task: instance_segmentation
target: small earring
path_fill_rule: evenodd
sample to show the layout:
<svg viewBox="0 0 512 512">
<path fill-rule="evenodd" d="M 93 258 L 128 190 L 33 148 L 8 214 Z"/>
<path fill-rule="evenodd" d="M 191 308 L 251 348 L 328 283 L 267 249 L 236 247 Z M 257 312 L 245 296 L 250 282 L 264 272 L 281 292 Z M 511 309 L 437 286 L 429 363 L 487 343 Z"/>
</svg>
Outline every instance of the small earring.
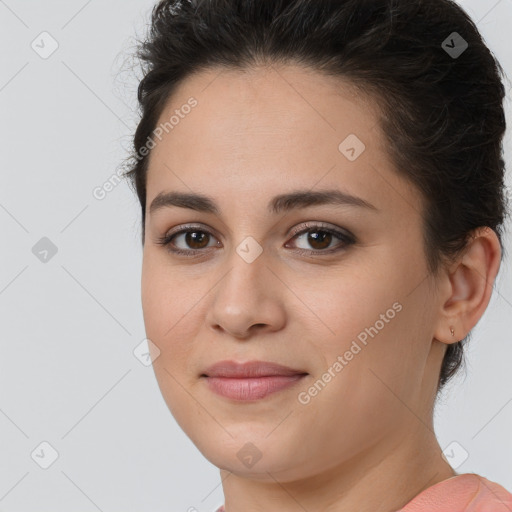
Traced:
<svg viewBox="0 0 512 512">
<path fill-rule="evenodd" d="M 454 331 L 453 327 L 450 327 L 451 336 L 453 337 L 454 335 Z"/>
</svg>

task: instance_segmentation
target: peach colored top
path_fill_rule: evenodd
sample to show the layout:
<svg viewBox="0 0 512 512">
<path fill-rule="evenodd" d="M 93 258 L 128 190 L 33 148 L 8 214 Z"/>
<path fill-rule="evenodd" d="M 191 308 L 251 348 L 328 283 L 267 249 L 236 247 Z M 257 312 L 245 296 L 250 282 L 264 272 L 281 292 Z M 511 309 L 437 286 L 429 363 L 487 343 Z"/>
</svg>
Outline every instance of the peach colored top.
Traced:
<svg viewBox="0 0 512 512">
<path fill-rule="evenodd" d="M 452 477 L 437 483 L 421 492 L 397 512 L 512 512 L 512 494 L 500 485 L 481 476 L 473 473 L 466 473 Z"/>
<path fill-rule="evenodd" d="M 500 485 L 474 473 L 467 473 L 455 476 L 437 483 L 419 493 L 401 509 L 395 512 L 512 512 L 512 494 Z M 225 512 L 224 506 L 220 506 L 215 512 Z"/>
</svg>

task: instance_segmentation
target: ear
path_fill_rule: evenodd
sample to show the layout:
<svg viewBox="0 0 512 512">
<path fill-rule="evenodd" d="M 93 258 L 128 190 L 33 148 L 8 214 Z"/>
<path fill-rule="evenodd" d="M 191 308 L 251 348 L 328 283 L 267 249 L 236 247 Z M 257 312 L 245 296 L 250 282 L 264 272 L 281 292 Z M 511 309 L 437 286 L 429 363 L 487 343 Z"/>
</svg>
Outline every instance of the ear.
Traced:
<svg viewBox="0 0 512 512">
<path fill-rule="evenodd" d="M 439 289 L 440 308 L 438 320 L 434 336 L 438 340 L 447 344 L 455 343 L 465 338 L 482 316 L 486 309 L 491 298 L 494 282 L 500 267 L 501 259 L 501 247 L 496 233 L 490 227 L 482 227 L 476 229 L 469 245 L 463 256 L 450 266 L 440 278 Z M 451 335 L 450 328 L 454 329 L 454 336 Z"/>
</svg>

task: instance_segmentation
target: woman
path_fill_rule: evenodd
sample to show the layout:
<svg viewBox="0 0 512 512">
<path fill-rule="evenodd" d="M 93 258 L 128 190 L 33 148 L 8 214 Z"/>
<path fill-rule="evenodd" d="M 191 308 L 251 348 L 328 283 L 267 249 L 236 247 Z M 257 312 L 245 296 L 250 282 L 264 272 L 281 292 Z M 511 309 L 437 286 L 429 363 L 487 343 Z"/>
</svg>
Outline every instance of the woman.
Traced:
<svg viewBox="0 0 512 512">
<path fill-rule="evenodd" d="M 127 173 L 141 201 L 143 254 L 142 307 L 154 368 L 163 397 L 179 425 L 209 461 L 221 469 L 226 512 L 269 511 L 511 511 L 512 495 L 500 485 L 476 474 L 456 474 L 432 430 L 435 399 L 463 362 L 463 346 L 488 304 L 503 255 L 502 227 L 507 214 L 501 142 L 505 129 L 501 70 L 467 14 L 451 0 L 164 0 L 154 7 L 150 34 L 138 50 L 145 68 L 138 95 L 142 112 Z M 460 442 L 449 449 L 465 450 Z"/>
</svg>

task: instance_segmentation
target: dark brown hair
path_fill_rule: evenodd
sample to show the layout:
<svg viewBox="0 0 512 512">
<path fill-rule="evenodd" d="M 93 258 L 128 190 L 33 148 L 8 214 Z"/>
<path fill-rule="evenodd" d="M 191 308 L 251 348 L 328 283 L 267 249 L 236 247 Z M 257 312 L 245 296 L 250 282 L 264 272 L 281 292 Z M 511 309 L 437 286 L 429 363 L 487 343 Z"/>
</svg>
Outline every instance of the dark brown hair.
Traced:
<svg viewBox="0 0 512 512">
<path fill-rule="evenodd" d="M 137 90 L 141 116 L 133 141 L 133 150 L 127 161 L 128 168 L 125 174 L 138 196 L 142 211 L 142 244 L 145 236 L 146 182 L 149 154 L 143 154 L 164 107 L 178 84 L 193 72 L 213 67 L 241 70 L 267 63 L 302 64 L 320 73 L 345 79 L 377 102 L 381 114 L 379 121 L 397 172 L 420 190 L 424 199 L 422 211 L 426 260 L 430 271 L 435 274 L 442 263 L 457 257 L 463 252 L 474 229 L 485 225 L 492 228 L 499 238 L 503 256 L 502 229 L 508 210 L 504 179 L 505 164 L 502 154 L 502 140 L 506 127 L 503 105 L 506 90 L 501 80 L 502 68 L 485 44 L 475 24 L 458 4 L 450 0 L 164 0 L 154 6 L 147 40 L 140 42 L 136 54 L 145 72 Z M 440 373 L 438 392 L 463 364 L 463 346 L 469 339 L 469 334 L 464 339 L 447 347 Z"/>
</svg>

